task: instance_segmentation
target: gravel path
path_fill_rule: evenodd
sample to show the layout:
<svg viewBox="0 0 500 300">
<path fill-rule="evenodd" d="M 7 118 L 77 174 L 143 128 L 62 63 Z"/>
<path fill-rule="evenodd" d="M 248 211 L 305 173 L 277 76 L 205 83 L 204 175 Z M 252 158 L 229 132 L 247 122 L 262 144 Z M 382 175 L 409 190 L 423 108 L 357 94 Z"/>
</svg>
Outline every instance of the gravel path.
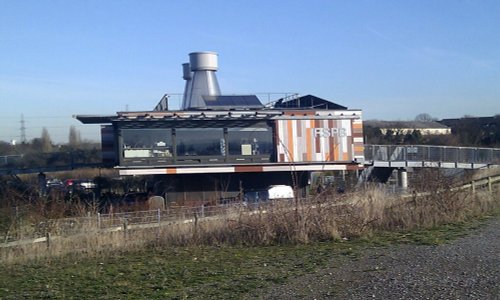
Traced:
<svg viewBox="0 0 500 300">
<path fill-rule="evenodd" d="M 489 221 L 486 226 L 473 232 L 467 236 L 443 245 L 433 246 L 409 245 L 398 245 L 364 251 L 358 260 L 332 261 L 331 266 L 316 273 L 303 276 L 286 285 L 273 287 L 262 293 L 261 298 L 266 299 L 425 299 L 500 299 L 499 279 L 500 267 L 500 217 Z"/>
</svg>

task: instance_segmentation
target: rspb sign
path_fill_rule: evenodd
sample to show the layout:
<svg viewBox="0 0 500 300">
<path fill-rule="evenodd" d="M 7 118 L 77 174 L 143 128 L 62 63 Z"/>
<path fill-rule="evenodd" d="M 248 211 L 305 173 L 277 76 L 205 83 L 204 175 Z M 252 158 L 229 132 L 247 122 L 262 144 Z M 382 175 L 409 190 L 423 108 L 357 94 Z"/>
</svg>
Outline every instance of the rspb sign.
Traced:
<svg viewBox="0 0 500 300">
<path fill-rule="evenodd" d="M 347 132 L 346 128 L 312 128 L 314 138 L 320 138 L 339 137 L 343 137 L 347 136 Z"/>
<path fill-rule="evenodd" d="M 355 151 L 362 152 L 362 140 L 353 136 L 354 121 L 349 119 L 318 119 L 310 120 L 306 119 L 294 120 L 277 120 L 278 145 L 277 143 L 277 162 L 350 162 L 359 154 Z M 354 124 L 358 127 L 361 128 L 362 124 L 361 122 Z M 363 133 L 355 133 L 361 137 Z M 361 146 L 357 148 L 358 144 Z"/>
</svg>

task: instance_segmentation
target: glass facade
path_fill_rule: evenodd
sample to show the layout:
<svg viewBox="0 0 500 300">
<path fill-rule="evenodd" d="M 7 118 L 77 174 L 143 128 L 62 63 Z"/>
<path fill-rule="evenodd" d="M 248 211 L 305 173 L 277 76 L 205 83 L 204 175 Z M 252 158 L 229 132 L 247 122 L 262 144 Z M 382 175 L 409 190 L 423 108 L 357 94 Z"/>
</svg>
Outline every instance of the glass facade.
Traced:
<svg viewBox="0 0 500 300">
<path fill-rule="evenodd" d="M 225 156 L 225 141 L 223 128 L 187 128 L 183 129 L 175 129 L 177 156 Z"/>
<path fill-rule="evenodd" d="M 229 155 L 240 156 L 271 155 L 273 150 L 272 132 L 270 128 L 253 126 L 255 127 L 233 128 L 229 128 L 227 134 L 228 146 Z"/>
<path fill-rule="evenodd" d="M 168 158 L 173 156 L 172 129 L 122 129 L 123 151 L 123 158 L 148 158 L 157 157 Z"/>
<path fill-rule="evenodd" d="M 141 164 L 152 165 L 156 164 L 210 163 L 233 162 L 237 161 L 246 162 L 256 162 L 271 161 L 274 150 L 273 141 L 273 129 L 265 122 L 255 122 L 251 124 L 238 124 L 238 127 L 228 126 L 212 128 L 143 128 L 139 129 L 133 128 L 121 128 L 121 164 Z"/>
</svg>

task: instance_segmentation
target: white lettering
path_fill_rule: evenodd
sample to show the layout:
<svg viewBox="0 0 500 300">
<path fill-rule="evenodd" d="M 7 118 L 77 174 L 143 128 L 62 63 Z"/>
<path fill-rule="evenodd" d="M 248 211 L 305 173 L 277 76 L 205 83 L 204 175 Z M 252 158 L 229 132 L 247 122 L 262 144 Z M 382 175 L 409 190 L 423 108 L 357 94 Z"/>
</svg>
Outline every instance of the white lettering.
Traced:
<svg viewBox="0 0 500 300">
<path fill-rule="evenodd" d="M 320 137 L 318 138 L 338 137 L 343 137 L 347 136 L 347 130 L 344 128 L 312 128 L 314 138 Z"/>
</svg>

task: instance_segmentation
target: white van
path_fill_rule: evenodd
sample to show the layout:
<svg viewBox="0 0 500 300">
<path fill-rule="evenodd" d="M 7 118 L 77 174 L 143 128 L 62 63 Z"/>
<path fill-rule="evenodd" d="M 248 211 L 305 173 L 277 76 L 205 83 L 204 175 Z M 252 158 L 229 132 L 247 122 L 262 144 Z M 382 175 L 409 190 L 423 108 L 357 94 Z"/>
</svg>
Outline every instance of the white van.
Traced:
<svg viewBox="0 0 500 300">
<path fill-rule="evenodd" d="M 244 202 L 248 204 L 255 203 L 265 202 L 270 200 L 285 199 L 294 199 L 294 192 L 291 186 L 285 185 L 272 185 L 266 189 L 252 190 L 248 190 L 244 192 Z"/>
<path fill-rule="evenodd" d="M 269 198 L 270 200 L 281 199 L 293 199 L 294 197 L 294 192 L 291 186 L 285 185 L 273 185 L 268 188 L 268 192 Z"/>
</svg>

